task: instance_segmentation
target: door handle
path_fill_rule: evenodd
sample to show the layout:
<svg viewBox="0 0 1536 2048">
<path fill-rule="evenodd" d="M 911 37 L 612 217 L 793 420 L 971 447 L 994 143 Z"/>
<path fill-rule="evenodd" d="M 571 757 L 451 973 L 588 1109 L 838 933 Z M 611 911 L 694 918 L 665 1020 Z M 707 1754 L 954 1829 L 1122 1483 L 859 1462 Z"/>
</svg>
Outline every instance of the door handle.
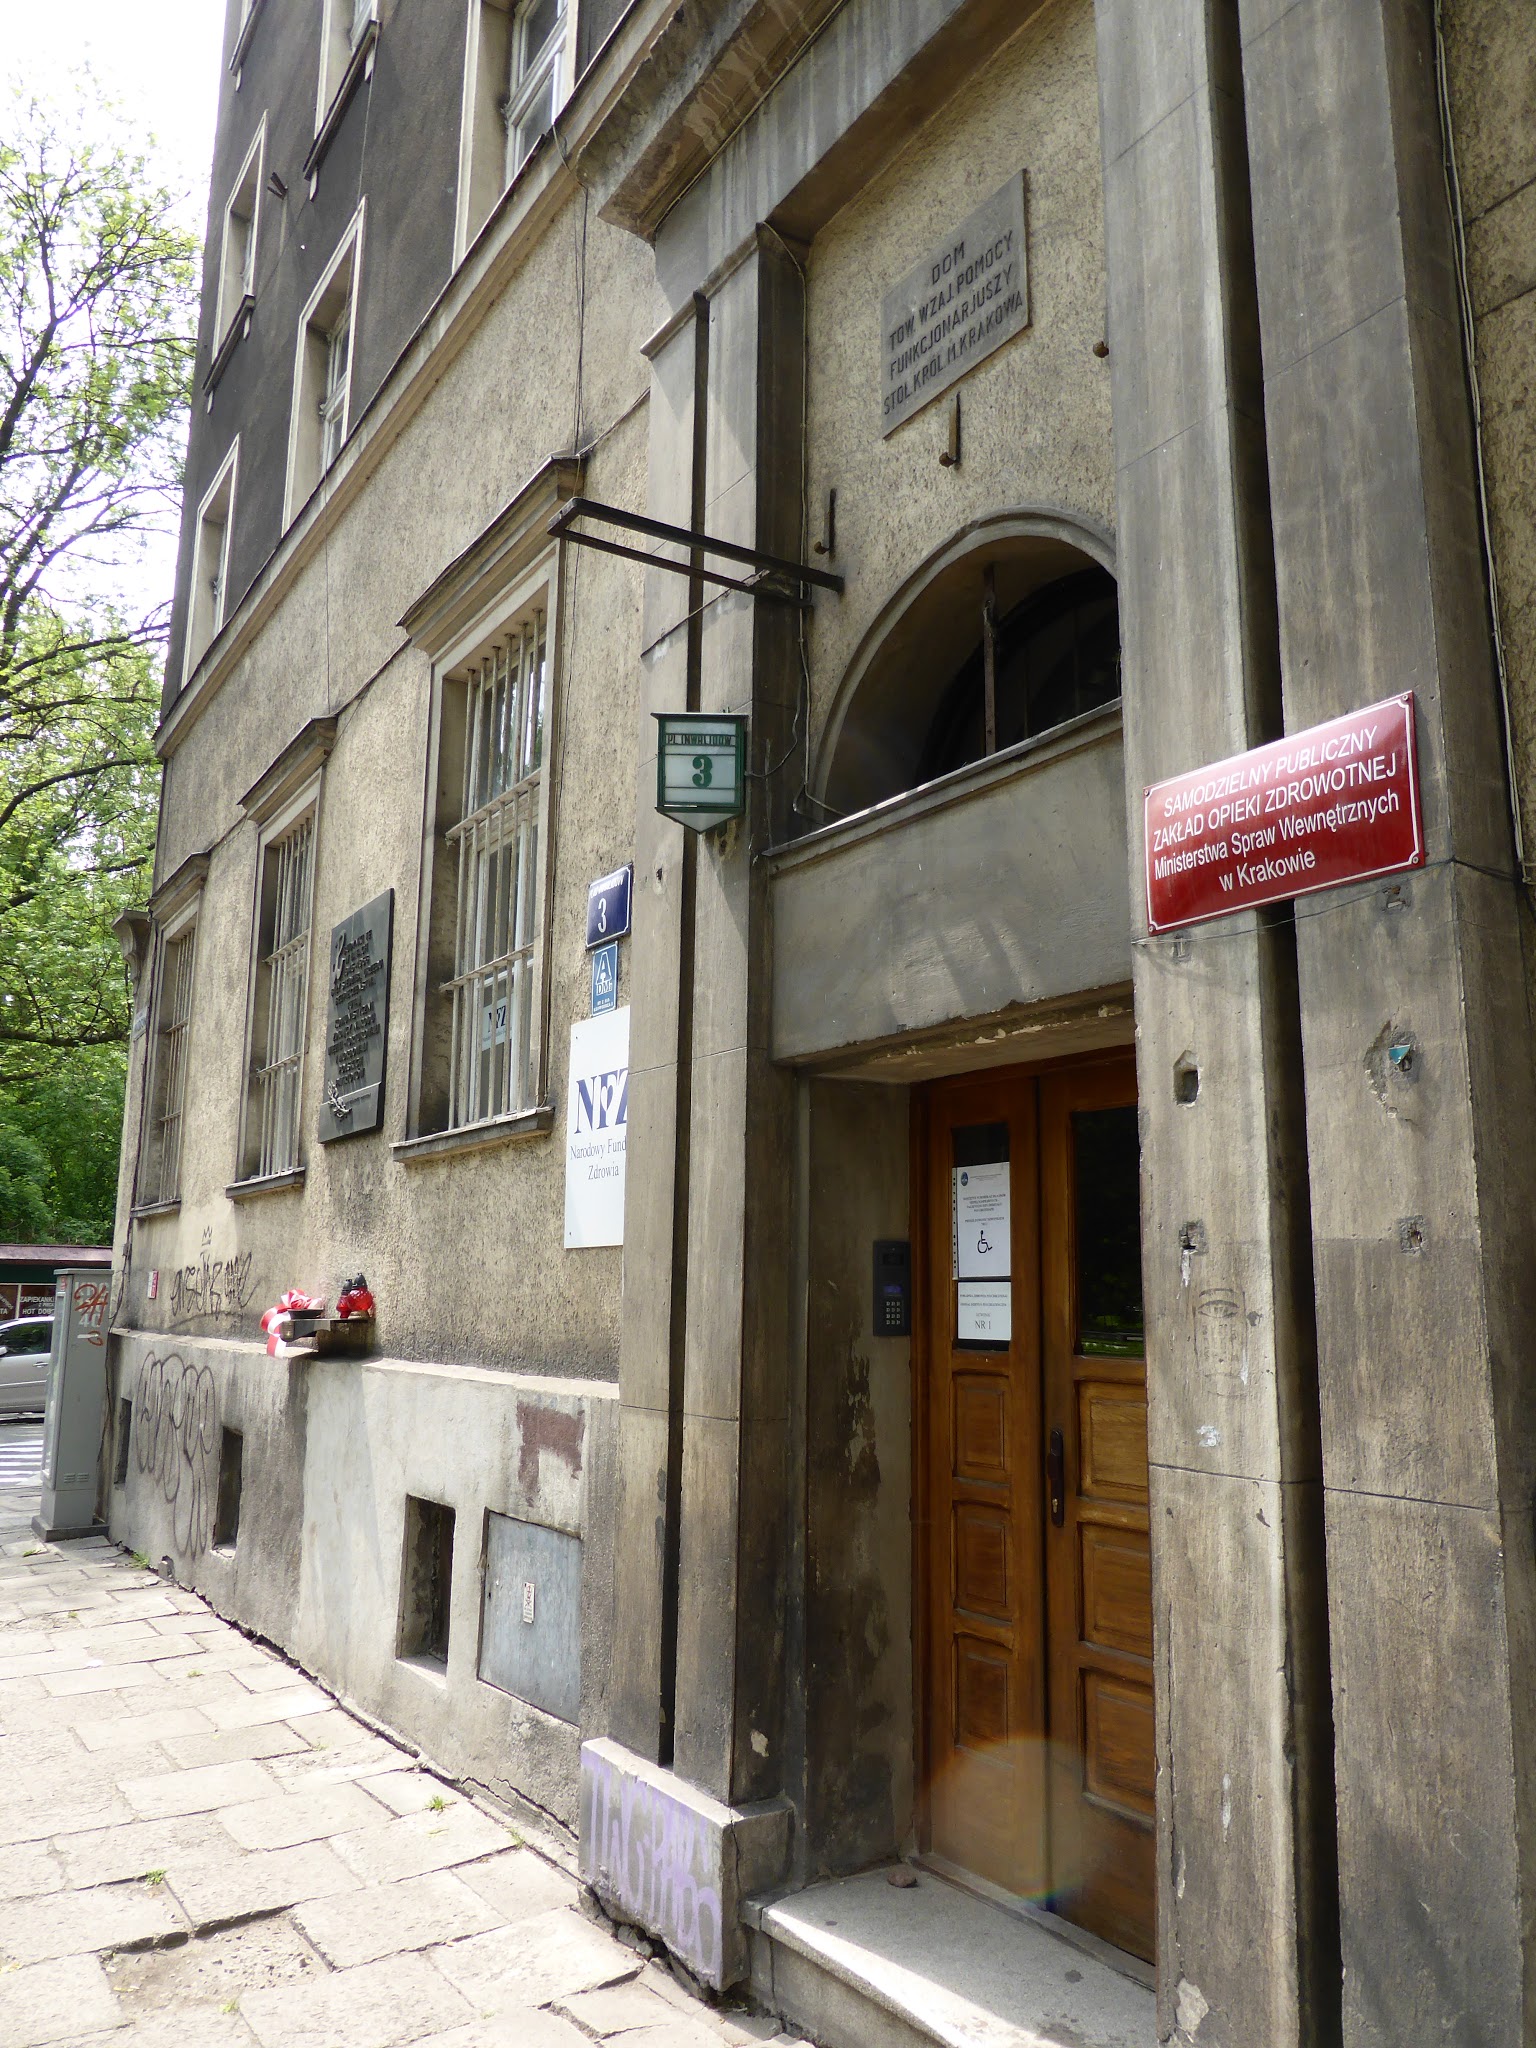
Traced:
<svg viewBox="0 0 1536 2048">
<path fill-rule="evenodd" d="M 1061 1528 L 1064 1524 L 1064 1437 L 1061 1428 L 1052 1428 L 1049 1433 L 1047 1460 L 1047 1472 L 1050 1518 L 1053 1525 Z"/>
</svg>

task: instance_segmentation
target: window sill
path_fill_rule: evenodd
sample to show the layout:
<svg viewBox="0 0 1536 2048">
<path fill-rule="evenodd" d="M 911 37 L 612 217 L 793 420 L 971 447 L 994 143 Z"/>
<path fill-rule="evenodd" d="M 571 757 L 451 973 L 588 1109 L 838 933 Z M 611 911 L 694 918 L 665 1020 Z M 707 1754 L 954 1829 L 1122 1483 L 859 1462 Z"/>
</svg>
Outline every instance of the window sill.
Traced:
<svg viewBox="0 0 1536 2048">
<path fill-rule="evenodd" d="M 405 1165 L 413 1165 L 492 1147 L 522 1139 L 544 1137 L 553 1129 L 554 1113 L 552 1106 L 541 1105 L 529 1110 L 448 1131 L 394 1142 L 391 1147 L 392 1156 Z"/>
<path fill-rule="evenodd" d="M 131 1221 L 147 1220 L 178 1213 L 181 1206 L 180 1196 L 163 1201 L 133 1206 L 130 1212 Z"/>
<path fill-rule="evenodd" d="M 237 91 L 239 76 L 251 42 L 262 6 L 262 0 L 252 0 L 238 34 L 228 68 L 237 78 Z"/>
<path fill-rule="evenodd" d="M 304 1184 L 306 1170 L 303 1166 L 283 1172 L 248 1178 L 227 1185 L 224 1192 L 228 1200 L 237 1202 L 250 1200 L 300 1187 Z"/>
<path fill-rule="evenodd" d="M 396 1664 L 415 1672 L 438 1688 L 445 1689 L 448 1681 L 448 1669 L 446 1657 L 441 1659 L 427 1652 L 397 1653 Z"/>
<path fill-rule="evenodd" d="M 309 184 L 310 196 L 314 197 L 320 164 L 337 131 L 350 100 L 360 83 L 371 75 L 380 28 L 376 14 L 366 25 L 350 55 L 340 82 L 321 121 L 303 165 L 303 174 Z"/>
<path fill-rule="evenodd" d="M 248 293 L 243 295 L 214 354 L 202 383 L 204 394 L 211 394 L 222 376 L 236 348 L 249 331 L 250 318 L 255 304 L 254 296 Z"/>
</svg>

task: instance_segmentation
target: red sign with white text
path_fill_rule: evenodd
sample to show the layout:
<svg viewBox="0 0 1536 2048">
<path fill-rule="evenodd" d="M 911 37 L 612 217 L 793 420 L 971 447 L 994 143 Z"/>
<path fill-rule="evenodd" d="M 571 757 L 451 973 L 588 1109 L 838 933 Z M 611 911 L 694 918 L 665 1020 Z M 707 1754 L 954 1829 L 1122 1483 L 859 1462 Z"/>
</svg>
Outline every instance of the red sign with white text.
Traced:
<svg viewBox="0 0 1536 2048">
<path fill-rule="evenodd" d="M 1411 693 L 1406 693 L 1241 755 L 1151 786 L 1144 794 L 1148 928 L 1157 932 L 1297 895 L 1422 865 L 1424 857 Z"/>
</svg>

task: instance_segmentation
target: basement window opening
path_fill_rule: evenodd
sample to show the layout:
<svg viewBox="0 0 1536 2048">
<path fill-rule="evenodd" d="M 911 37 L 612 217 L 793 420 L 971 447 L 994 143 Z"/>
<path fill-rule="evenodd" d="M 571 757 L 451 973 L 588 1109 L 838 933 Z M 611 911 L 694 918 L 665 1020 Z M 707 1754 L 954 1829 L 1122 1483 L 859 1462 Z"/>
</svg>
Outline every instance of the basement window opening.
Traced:
<svg viewBox="0 0 1536 2048">
<path fill-rule="evenodd" d="M 132 1418 L 132 1401 L 127 1398 L 120 1398 L 117 1405 L 117 1423 L 114 1458 L 113 1485 L 119 1487 L 127 1481 L 131 1440 Z"/>
<path fill-rule="evenodd" d="M 455 1511 L 446 1505 L 410 1496 L 406 1500 L 404 1553 L 397 1655 L 401 1660 L 418 1662 L 445 1671 L 448 1659 Z"/>
<path fill-rule="evenodd" d="M 243 1438 L 240 1432 L 224 1427 L 221 1432 L 220 1460 L 213 1540 L 214 1549 L 232 1552 L 237 1545 L 243 1477 Z"/>
</svg>

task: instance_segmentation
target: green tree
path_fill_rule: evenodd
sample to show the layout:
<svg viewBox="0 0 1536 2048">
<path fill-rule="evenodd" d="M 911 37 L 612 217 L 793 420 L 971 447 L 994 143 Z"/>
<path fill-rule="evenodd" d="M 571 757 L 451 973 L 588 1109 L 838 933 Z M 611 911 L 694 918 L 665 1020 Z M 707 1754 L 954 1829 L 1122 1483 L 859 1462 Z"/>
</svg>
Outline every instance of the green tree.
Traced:
<svg viewBox="0 0 1536 2048">
<path fill-rule="evenodd" d="M 34 1235 L 102 1238 L 110 1229 L 130 1017 L 129 996 L 111 922 L 147 890 L 159 772 L 151 749 L 167 615 L 165 573 L 145 544 L 173 529 L 179 496 L 195 318 L 194 240 L 175 224 L 175 204 L 87 86 L 70 110 L 17 100 L 0 149 L 0 1168 L 11 1191 L 41 1187 L 47 1213 L 39 1218 L 16 1191 L 14 1213 Z M 17 1164 L 35 1153 L 45 1162 L 41 1178 Z"/>
</svg>

